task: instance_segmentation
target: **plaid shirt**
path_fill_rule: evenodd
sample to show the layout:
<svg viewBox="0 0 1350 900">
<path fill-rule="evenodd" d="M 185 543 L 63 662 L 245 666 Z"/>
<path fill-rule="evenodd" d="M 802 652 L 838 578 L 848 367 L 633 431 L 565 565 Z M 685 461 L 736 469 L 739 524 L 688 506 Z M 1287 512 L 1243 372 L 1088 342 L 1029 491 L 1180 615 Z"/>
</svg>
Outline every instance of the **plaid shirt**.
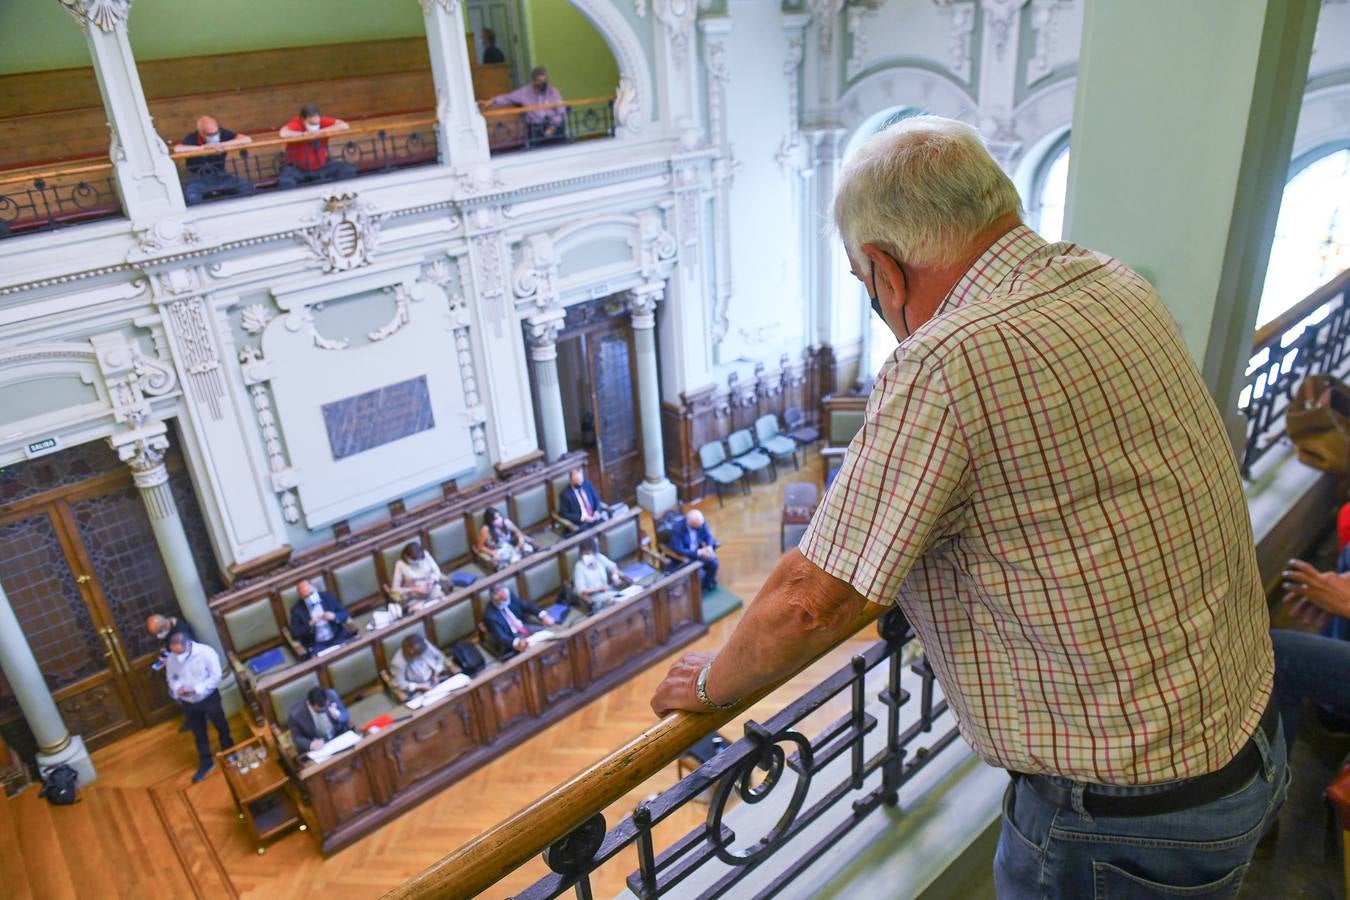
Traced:
<svg viewBox="0 0 1350 900">
<path fill-rule="evenodd" d="M 1023 225 L 998 240 L 963 276 L 932 320 L 900 344 L 875 381 L 864 425 L 800 546 L 807 558 L 878 604 L 899 602 L 919 636 L 967 741 L 990 765 L 1107 784 L 1149 784 L 1197 776 L 1226 765 L 1256 729 L 1273 685 L 1273 656 L 1249 518 L 1231 446 L 1211 398 L 1169 315 L 1152 287 L 1118 261 L 1066 243 L 1050 245 Z"/>
</svg>

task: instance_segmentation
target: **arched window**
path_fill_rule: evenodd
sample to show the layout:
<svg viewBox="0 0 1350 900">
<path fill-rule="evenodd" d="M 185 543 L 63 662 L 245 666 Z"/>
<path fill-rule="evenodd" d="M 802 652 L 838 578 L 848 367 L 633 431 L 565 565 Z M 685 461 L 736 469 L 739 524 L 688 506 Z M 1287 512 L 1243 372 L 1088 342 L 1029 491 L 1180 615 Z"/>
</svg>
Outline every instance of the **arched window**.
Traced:
<svg viewBox="0 0 1350 900">
<path fill-rule="evenodd" d="M 1032 184 L 1032 203 L 1029 216 L 1032 227 L 1048 241 L 1055 242 L 1062 238 L 1070 154 L 1069 134 L 1065 133 L 1047 152 Z"/>
<path fill-rule="evenodd" d="M 1276 318 L 1317 288 L 1350 266 L 1350 141 L 1313 151 L 1294 163 L 1291 176 L 1284 189 L 1257 319 L 1258 327 Z"/>
</svg>

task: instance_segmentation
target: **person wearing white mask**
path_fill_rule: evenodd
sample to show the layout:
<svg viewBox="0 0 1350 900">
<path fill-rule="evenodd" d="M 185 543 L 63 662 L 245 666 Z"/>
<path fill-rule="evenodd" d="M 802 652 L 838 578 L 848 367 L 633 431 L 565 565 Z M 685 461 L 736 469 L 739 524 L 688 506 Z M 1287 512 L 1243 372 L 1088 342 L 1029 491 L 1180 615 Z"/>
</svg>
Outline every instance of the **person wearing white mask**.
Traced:
<svg viewBox="0 0 1350 900">
<path fill-rule="evenodd" d="M 218 736 L 221 750 L 230 748 L 233 744 L 218 688 L 222 677 L 219 655 L 207 644 L 195 642 L 181 633 L 173 633 L 168 638 L 169 655 L 166 667 L 166 676 L 171 694 L 182 703 L 186 710 L 189 730 L 193 732 L 200 765 L 191 780 L 195 783 L 202 780 L 214 766 L 208 734 L 208 721 L 214 726 Z"/>
<path fill-rule="evenodd" d="M 252 137 L 222 128 L 214 118 L 202 115 L 197 121 L 195 131 L 185 136 L 172 150 L 177 154 L 186 154 L 185 166 L 187 174 L 183 187 L 185 200 L 188 205 L 195 205 L 208 197 L 247 196 L 254 192 L 254 183 L 230 171 L 226 152 L 206 152 L 206 148 L 221 151 L 251 143 Z"/>
<path fill-rule="evenodd" d="M 597 609 L 602 608 L 613 601 L 614 589 L 623 585 L 623 577 L 616 564 L 604 555 L 598 552 L 597 543 L 592 537 L 581 544 L 579 558 L 572 571 L 573 587 L 575 592 Z"/>
<path fill-rule="evenodd" d="M 148 617 L 146 624 L 147 631 L 159 642 L 159 654 L 157 662 L 152 665 L 153 671 L 158 671 L 164 668 L 169 656 L 168 643 L 170 637 L 174 634 L 182 634 L 188 638 L 195 641 L 195 633 L 189 623 L 180 618 L 153 614 Z M 180 733 L 190 730 L 189 725 L 185 722 L 179 729 Z"/>
<path fill-rule="evenodd" d="M 349 124 L 343 120 L 321 115 L 318 105 L 310 103 L 301 107 L 299 114 L 280 129 L 279 136 L 284 139 L 311 138 L 303 141 L 293 140 L 286 145 L 285 160 L 278 174 L 277 185 L 284 190 L 298 185 L 352 178 L 357 174 L 355 166 L 329 157 L 328 135 L 350 129 Z"/>
</svg>

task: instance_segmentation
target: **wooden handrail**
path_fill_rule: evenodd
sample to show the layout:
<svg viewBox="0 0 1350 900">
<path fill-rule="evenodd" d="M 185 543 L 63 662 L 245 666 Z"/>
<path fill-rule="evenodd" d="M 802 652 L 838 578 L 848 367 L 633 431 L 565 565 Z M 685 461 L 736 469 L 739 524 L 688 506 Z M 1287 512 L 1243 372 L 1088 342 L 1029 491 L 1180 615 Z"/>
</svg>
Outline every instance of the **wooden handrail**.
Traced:
<svg viewBox="0 0 1350 900">
<path fill-rule="evenodd" d="M 36 172 L 29 172 L 19 175 L 0 178 L 0 186 L 17 183 L 30 183 L 36 180 L 60 176 L 75 175 L 98 171 L 107 171 L 111 169 L 111 161 L 97 163 L 68 168 L 44 170 Z"/>
<path fill-rule="evenodd" d="M 828 648 L 799 669 L 727 710 L 697 714 L 684 712 L 668 715 L 637 737 L 417 875 L 385 894 L 386 900 L 419 900 L 473 897 L 485 891 L 547 846 L 613 803 L 673 761 L 691 745 L 738 716 L 834 648 Z M 862 628 L 884 613 L 888 607 L 868 603 Z"/>
<path fill-rule="evenodd" d="M 1339 294 L 1350 288 L 1350 269 L 1347 269 L 1324 284 L 1276 318 L 1257 329 L 1253 337 L 1252 350 L 1255 353 L 1278 342 L 1285 332 Z"/>
<path fill-rule="evenodd" d="M 223 147 L 207 145 L 191 150 L 170 152 L 171 157 L 175 159 L 234 152 L 247 149 L 273 147 L 319 140 L 342 140 L 344 136 L 363 135 L 387 131 L 400 126 L 427 126 L 436 124 L 435 114 L 407 118 L 376 124 L 361 125 L 352 123 L 348 129 L 323 132 L 313 135 L 308 134 L 287 138 L 277 136 L 253 139 L 248 143 Z M 168 143 L 171 148 L 177 145 L 177 141 Z"/>
<path fill-rule="evenodd" d="M 561 102 L 522 106 L 510 105 L 481 107 L 481 111 L 485 118 L 489 117 L 500 118 L 513 116 L 528 112 L 608 103 L 614 101 L 615 97 L 611 95 L 570 100 L 565 100 Z"/>
</svg>

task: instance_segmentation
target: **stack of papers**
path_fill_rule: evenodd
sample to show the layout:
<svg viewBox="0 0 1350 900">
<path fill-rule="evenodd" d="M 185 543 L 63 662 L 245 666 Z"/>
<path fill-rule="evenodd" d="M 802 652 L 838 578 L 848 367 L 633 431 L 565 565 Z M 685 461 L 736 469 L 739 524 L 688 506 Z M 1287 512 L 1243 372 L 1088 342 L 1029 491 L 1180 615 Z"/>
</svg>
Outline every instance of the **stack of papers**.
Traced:
<svg viewBox="0 0 1350 900">
<path fill-rule="evenodd" d="M 436 701 L 455 691 L 468 686 L 471 682 L 471 677 L 461 672 L 438 684 L 428 691 L 410 698 L 405 705 L 411 709 L 419 709 L 425 705 Z"/>
<path fill-rule="evenodd" d="M 345 750 L 355 746 L 361 741 L 361 735 L 357 732 L 348 730 L 325 743 L 323 747 L 317 750 L 310 750 L 308 756 L 314 763 L 320 763 Z"/>
<path fill-rule="evenodd" d="M 342 649 L 343 644 L 336 644 L 319 651 L 315 654 L 315 658 L 322 657 L 338 651 Z"/>
<path fill-rule="evenodd" d="M 628 599 L 641 593 L 644 588 L 640 585 L 634 584 L 626 587 L 616 593 L 613 599 L 617 602 Z"/>
<path fill-rule="evenodd" d="M 532 646 L 555 639 L 555 634 L 549 630 L 541 630 L 530 635 L 527 639 L 527 645 Z"/>
</svg>

